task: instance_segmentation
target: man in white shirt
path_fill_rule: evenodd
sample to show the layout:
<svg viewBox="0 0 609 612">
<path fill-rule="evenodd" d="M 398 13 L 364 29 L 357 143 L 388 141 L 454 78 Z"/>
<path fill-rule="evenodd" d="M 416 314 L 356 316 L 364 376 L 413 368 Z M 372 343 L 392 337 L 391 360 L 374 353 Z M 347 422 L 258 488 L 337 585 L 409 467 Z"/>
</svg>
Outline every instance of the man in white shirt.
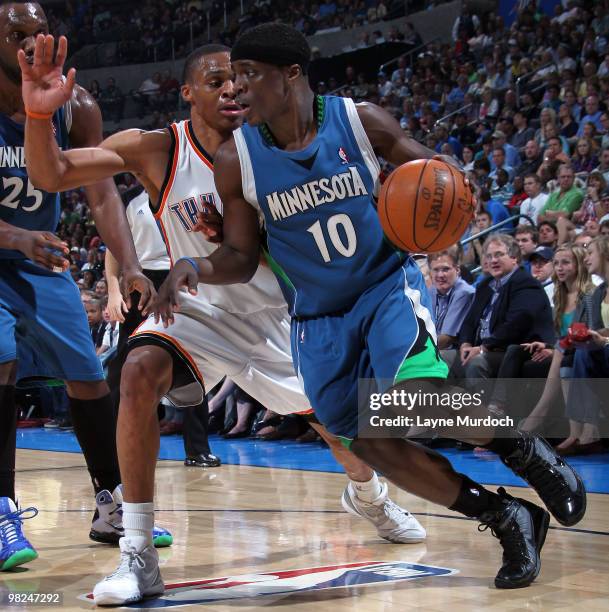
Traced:
<svg viewBox="0 0 609 612">
<path fill-rule="evenodd" d="M 539 176 L 531 173 L 525 176 L 524 183 L 524 190 L 528 197 L 523 201 L 520 207 L 520 213 L 529 216 L 536 226 L 537 223 L 539 212 L 543 209 L 549 196 L 546 194 L 541 192 L 541 180 Z M 525 219 L 522 223 L 528 223 Z"/>
</svg>

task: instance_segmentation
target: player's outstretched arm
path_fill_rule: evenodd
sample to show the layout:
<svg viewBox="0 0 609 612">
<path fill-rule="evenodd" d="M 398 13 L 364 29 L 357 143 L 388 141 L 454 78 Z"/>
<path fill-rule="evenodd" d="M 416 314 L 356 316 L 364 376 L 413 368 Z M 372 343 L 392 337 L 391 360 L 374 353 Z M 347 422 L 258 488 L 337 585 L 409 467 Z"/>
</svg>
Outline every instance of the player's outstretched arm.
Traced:
<svg viewBox="0 0 609 612">
<path fill-rule="evenodd" d="M 161 319 L 166 326 L 173 322 L 173 312 L 179 308 L 179 293 L 182 287 L 187 287 L 191 294 L 197 294 L 197 283 L 218 284 L 247 283 L 256 272 L 259 260 L 259 226 L 257 212 L 244 198 L 241 185 L 241 173 L 239 160 L 234 140 L 232 139 L 219 148 L 214 159 L 214 176 L 217 189 L 223 204 L 224 223 L 222 244 L 207 258 L 185 258 L 177 261 L 161 287 L 153 306 L 156 321 Z"/>
<path fill-rule="evenodd" d="M 72 128 L 70 132 L 71 143 L 77 148 L 65 153 L 78 155 L 83 152 L 90 152 L 92 163 L 96 156 L 100 157 L 112 151 L 120 161 L 123 171 L 131 171 L 147 176 L 149 172 L 147 166 L 154 157 L 163 157 L 163 149 L 169 142 L 169 137 L 162 132 L 149 133 L 133 130 L 122 132 L 109 138 L 98 146 L 103 136 L 101 115 L 96 102 L 88 92 L 76 85 L 71 102 L 72 114 Z M 107 177 L 92 183 L 84 183 L 88 202 L 99 233 L 119 264 L 122 272 L 121 281 L 121 289 L 127 308 L 130 308 L 131 293 L 136 290 L 140 293 L 138 308 L 145 311 L 156 294 L 153 283 L 142 273 L 135 249 L 124 206 L 111 174 Z"/>
</svg>

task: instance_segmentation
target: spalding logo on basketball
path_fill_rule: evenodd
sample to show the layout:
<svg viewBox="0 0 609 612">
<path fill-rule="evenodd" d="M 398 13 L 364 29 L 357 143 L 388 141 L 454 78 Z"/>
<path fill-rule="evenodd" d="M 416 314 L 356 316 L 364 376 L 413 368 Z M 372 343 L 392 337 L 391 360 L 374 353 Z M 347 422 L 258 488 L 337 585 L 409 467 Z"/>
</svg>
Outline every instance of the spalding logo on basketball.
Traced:
<svg viewBox="0 0 609 612">
<path fill-rule="evenodd" d="M 378 214 L 385 234 L 393 244 L 403 250 L 429 253 L 443 250 L 453 245 L 461 238 L 474 214 L 474 198 L 467 180 L 458 169 L 442 161 L 441 160 L 418 160 L 404 164 L 393 171 L 382 186 L 378 203 Z"/>
</svg>

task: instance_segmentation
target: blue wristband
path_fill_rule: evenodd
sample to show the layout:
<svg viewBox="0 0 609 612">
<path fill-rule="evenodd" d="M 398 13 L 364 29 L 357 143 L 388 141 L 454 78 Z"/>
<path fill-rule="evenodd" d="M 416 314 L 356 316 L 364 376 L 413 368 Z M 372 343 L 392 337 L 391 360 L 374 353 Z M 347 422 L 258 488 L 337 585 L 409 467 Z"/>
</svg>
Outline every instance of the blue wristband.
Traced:
<svg viewBox="0 0 609 612">
<path fill-rule="evenodd" d="M 195 270 L 197 274 L 200 274 L 200 269 L 198 264 L 194 258 L 190 257 L 183 257 L 179 259 L 177 263 L 181 261 L 185 261 L 189 263 Z"/>
</svg>

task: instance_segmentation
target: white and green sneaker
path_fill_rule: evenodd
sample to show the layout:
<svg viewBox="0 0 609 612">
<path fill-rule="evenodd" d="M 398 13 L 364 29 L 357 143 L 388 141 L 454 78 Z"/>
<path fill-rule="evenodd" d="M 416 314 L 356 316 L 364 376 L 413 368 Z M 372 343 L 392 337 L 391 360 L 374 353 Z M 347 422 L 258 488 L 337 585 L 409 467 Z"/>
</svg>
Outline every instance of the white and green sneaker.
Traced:
<svg viewBox="0 0 609 612">
<path fill-rule="evenodd" d="M 122 520 L 122 506 L 123 500 L 122 489 L 122 485 L 118 485 L 112 494 L 107 490 L 100 491 L 96 497 L 96 509 L 89 536 L 94 541 L 102 543 L 114 544 L 118 544 L 120 538 L 124 536 L 124 532 Z M 153 529 L 153 542 L 155 547 L 159 548 L 171 546 L 173 542 L 173 537 L 169 531 L 161 527 L 155 525 Z"/>
</svg>

